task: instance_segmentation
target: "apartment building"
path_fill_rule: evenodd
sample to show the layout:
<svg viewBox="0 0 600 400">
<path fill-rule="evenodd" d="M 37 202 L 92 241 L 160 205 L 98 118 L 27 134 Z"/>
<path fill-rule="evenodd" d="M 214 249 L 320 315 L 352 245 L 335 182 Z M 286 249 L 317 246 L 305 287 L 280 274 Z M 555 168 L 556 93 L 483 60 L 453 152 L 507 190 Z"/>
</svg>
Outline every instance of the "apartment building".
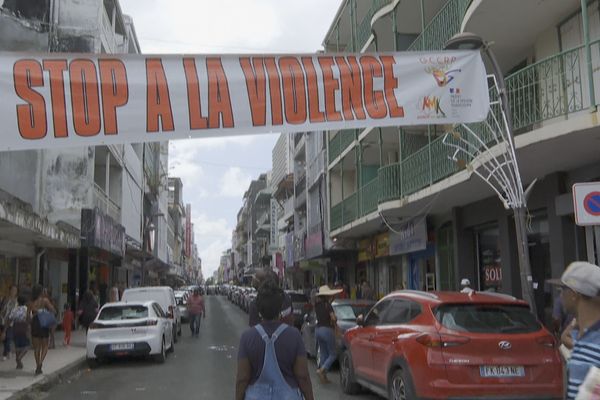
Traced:
<svg viewBox="0 0 600 400">
<path fill-rule="evenodd" d="M 574 183 L 600 180 L 600 130 L 598 126 L 597 104 L 600 87 L 599 66 L 600 24 L 599 1 L 591 1 L 583 10 L 579 1 L 549 0 L 542 2 L 515 0 L 438 0 L 420 1 L 378 0 L 370 2 L 347 0 L 342 3 L 323 42 L 326 51 L 417 51 L 442 50 L 448 39 L 461 32 L 472 32 L 491 43 L 506 81 L 518 160 L 523 182 L 527 186 L 534 182 L 528 197 L 528 235 L 535 301 L 541 317 L 547 319 L 554 294 L 546 283 L 547 278 L 558 277 L 569 262 L 579 259 L 597 261 L 600 248 L 600 230 L 575 226 L 571 188 Z M 453 149 L 444 144 L 443 136 L 449 130 L 440 126 L 346 129 L 327 133 L 330 227 L 333 240 L 355 240 L 359 248 L 353 276 L 368 279 L 380 296 L 396 288 L 455 290 L 461 278 L 470 278 L 475 288 L 521 295 L 513 215 L 486 184 L 474 174 L 472 167 L 478 160 L 469 158 L 458 164 L 451 160 Z M 452 65 L 436 65 L 446 74 Z M 481 125 L 472 125 L 474 131 L 481 132 Z"/>
</svg>

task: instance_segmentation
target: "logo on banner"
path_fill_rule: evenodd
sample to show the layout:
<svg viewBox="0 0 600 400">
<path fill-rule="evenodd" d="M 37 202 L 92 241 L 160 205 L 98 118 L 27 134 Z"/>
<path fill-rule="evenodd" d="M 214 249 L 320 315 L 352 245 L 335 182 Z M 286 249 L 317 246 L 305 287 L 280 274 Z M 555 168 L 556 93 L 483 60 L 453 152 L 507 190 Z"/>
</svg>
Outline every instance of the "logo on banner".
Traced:
<svg viewBox="0 0 600 400">
<path fill-rule="evenodd" d="M 419 105 L 419 112 L 420 110 L 419 118 L 442 118 L 447 117 L 441 106 L 441 101 L 440 97 L 436 96 L 424 96 Z"/>
<path fill-rule="evenodd" d="M 473 104 L 473 98 L 463 96 L 463 91 L 459 88 L 449 88 L 450 96 L 450 104 L 453 109 L 458 108 L 471 108 Z M 457 114 L 455 110 L 455 114 Z"/>
</svg>

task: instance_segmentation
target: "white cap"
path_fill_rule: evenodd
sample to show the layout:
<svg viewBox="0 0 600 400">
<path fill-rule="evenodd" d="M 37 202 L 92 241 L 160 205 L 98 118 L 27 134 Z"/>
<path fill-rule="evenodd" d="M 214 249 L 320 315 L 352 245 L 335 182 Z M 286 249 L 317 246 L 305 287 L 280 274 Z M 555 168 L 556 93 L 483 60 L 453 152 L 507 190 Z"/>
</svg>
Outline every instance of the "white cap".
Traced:
<svg viewBox="0 0 600 400">
<path fill-rule="evenodd" d="M 466 278 L 465 278 L 461 280 L 461 286 L 470 286 L 471 284 L 470 280 Z"/>
<path fill-rule="evenodd" d="M 586 296 L 593 297 L 600 296 L 600 267 L 597 266 L 588 262 L 576 262 L 572 262 L 564 272 L 561 278 L 561 283 L 576 292 Z"/>
</svg>

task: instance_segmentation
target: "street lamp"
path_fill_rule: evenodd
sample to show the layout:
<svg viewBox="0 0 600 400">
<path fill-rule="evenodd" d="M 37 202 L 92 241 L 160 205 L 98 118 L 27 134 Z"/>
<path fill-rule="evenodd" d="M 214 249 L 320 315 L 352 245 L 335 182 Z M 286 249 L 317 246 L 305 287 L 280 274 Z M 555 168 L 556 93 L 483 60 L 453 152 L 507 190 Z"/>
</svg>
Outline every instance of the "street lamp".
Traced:
<svg viewBox="0 0 600 400">
<path fill-rule="evenodd" d="M 444 138 L 444 143 L 457 149 L 452 158 L 458 162 L 462 161 L 457 158 L 458 153 L 466 153 L 469 158 L 474 159 L 483 154 L 488 155 L 487 160 L 482 163 L 483 172 L 474 168 L 474 172 L 490 185 L 502 201 L 506 209 L 512 209 L 514 215 L 522 292 L 523 299 L 529 303 L 532 310 L 536 314 L 536 306 L 533 294 L 531 268 L 530 264 L 526 223 L 527 208 L 526 204 L 528 191 L 524 191 L 517 161 L 512 128 L 512 117 L 504 77 L 494 54 L 491 50 L 489 44 L 476 34 L 465 32 L 456 35 L 446 42 L 445 49 L 450 50 L 480 50 L 484 52 L 490 61 L 499 97 L 499 104 L 502 118 L 498 119 L 491 110 L 493 124 L 486 121 L 484 125 L 490 130 L 494 145 L 500 145 L 501 153 L 496 155 L 491 150 L 491 146 L 485 142 L 471 129 L 465 125 L 462 126 L 471 140 L 463 138 L 460 132 L 455 130 Z"/>
<path fill-rule="evenodd" d="M 141 286 L 144 286 L 145 282 L 145 276 L 146 246 L 146 242 L 149 238 L 148 235 L 156 230 L 156 227 L 153 221 L 156 217 L 161 217 L 165 215 L 162 213 L 155 213 L 148 217 L 144 224 L 142 235 L 143 247 L 142 251 L 141 272 Z"/>
</svg>

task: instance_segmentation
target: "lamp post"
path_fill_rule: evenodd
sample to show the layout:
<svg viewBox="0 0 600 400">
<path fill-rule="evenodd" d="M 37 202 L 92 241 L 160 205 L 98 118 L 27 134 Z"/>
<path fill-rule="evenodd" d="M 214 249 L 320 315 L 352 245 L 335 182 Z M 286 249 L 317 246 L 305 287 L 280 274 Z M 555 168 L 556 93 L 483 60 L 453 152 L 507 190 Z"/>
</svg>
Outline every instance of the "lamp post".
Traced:
<svg viewBox="0 0 600 400">
<path fill-rule="evenodd" d="M 495 162 L 496 168 L 483 167 L 488 171 L 488 175 L 474 171 L 489 184 L 499 196 L 506 209 L 511 208 L 514 214 L 522 293 L 523 299 L 528 302 L 533 312 L 536 313 L 536 306 L 533 294 L 531 268 L 530 264 L 526 223 L 527 208 L 526 203 L 526 192 L 524 191 L 517 161 L 512 128 L 512 117 L 507 94 L 505 80 L 496 58 L 489 45 L 480 36 L 465 32 L 453 36 L 445 45 L 446 50 L 480 50 L 484 52 L 490 61 L 498 90 L 500 107 L 504 118 L 503 122 L 495 120 L 499 132 L 495 133 L 494 137 L 497 143 L 505 146 L 505 152 L 491 163 Z M 463 139 L 459 145 L 444 142 L 473 157 L 481 153 L 480 146 L 489 154 L 490 150 L 480 138 L 476 138 L 479 142 L 477 148 Z M 476 136 L 472 130 L 466 129 L 471 135 Z M 501 126 L 505 125 L 506 133 L 505 135 Z M 459 133 L 454 133 L 454 138 L 460 137 Z M 488 124 L 489 130 L 493 129 Z"/>
<path fill-rule="evenodd" d="M 141 286 L 145 286 L 145 273 L 146 251 L 146 242 L 149 238 L 149 234 L 155 231 L 156 227 L 152 221 L 157 217 L 161 217 L 165 215 L 162 213 L 156 213 L 148 217 L 144 224 L 142 235 L 143 246 L 141 266 Z"/>
</svg>

